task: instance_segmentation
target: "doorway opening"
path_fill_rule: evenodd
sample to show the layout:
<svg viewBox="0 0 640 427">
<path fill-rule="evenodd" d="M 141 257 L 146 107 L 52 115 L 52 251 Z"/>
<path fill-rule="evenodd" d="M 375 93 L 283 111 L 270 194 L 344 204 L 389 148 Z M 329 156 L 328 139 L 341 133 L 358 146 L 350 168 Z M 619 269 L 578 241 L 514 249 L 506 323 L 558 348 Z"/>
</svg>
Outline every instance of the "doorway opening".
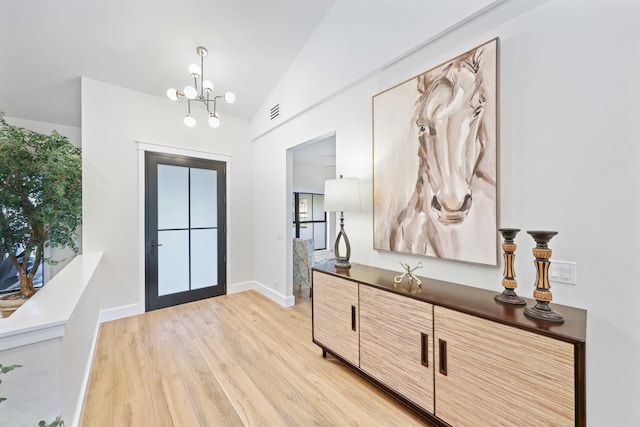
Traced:
<svg viewBox="0 0 640 427">
<path fill-rule="evenodd" d="M 320 206 L 323 198 L 325 180 L 335 178 L 336 140 L 335 132 L 300 144 L 290 149 L 287 164 L 289 170 L 287 176 L 287 198 L 290 208 L 291 227 L 288 235 L 290 240 L 287 258 L 291 293 L 295 298 L 296 304 L 308 301 L 309 297 L 311 281 L 311 273 L 310 268 L 317 263 L 333 256 L 329 243 L 335 239 L 335 214 L 324 213 L 324 208 L 315 209 L 316 205 Z M 297 242 L 297 252 L 294 247 L 296 236 L 300 239 L 306 240 L 311 250 L 305 251 L 300 250 L 304 245 Z M 300 212 L 307 212 L 307 217 L 302 221 Z M 302 229 L 301 225 L 305 224 L 306 228 Z M 303 257 L 310 258 L 304 261 Z"/>
</svg>

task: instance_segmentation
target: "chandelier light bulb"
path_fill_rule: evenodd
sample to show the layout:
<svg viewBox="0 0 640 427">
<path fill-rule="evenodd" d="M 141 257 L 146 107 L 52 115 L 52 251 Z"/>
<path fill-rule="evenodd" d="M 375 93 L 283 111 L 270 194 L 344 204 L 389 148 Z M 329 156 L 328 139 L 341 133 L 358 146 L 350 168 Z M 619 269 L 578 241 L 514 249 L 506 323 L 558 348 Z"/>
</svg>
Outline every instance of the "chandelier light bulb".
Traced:
<svg viewBox="0 0 640 427">
<path fill-rule="evenodd" d="M 190 66 L 189 64 L 188 70 L 191 75 L 193 78 L 197 78 L 200 76 L 201 72 L 201 70 L 199 66 L 195 64 L 191 64 Z"/>
<path fill-rule="evenodd" d="M 185 126 L 192 128 L 196 126 L 196 121 L 194 117 L 189 114 L 185 116 L 184 121 Z"/>
<path fill-rule="evenodd" d="M 236 99 L 235 95 L 231 92 L 226 92 L 224 95 L 224 99 L 226 103 L 232 104 L 234 103 Z"/>
<path fill-rule="evenodd" d="M 202 85 L 205 91 L 210 92 L 212 92 L 214 87 L 212 82 L 209 80 L 204 80 L 204 83 L 203 81 Z"/>
<path fill-rule="evenodd" d="M 216 113 L 211 113 L 208 122 L 210 126 L 214 128 L 218 128 L 220 125 L 220 120 Z"/>
<path fill-rule="evenodd" d="M 186 86 L 184 89 L 184 93 L 187 98 L 190 99 L 195 99 L 197 96 L 197 90 L 192 86 Z"/>
<path fill-rule="evenodd" d="M 174 88 L 169 88 L 166 93 L 168 98 L 173 101 L 177 101 L 179 97 L 178 95 L 178 91 Z"/>
</svg>

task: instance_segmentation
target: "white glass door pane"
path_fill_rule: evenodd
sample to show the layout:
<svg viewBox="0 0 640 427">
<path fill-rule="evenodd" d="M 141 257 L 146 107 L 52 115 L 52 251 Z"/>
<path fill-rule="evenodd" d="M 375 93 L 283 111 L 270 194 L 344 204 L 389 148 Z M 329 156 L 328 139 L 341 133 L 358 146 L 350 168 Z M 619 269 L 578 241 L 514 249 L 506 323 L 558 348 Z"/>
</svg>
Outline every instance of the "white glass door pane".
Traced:
<svg viewBox="0 0 640 427">
<path fill-rule="evenodd" d="M 323 221 L 325 217 L 324 206 L 324 195 L 313 194 L 313 220 L 318 221 Z"/>
<path fill-rule="evenodd" d="M 326 237 L 325 228 L 326 228 L 324 223 L 318 223 L 314 225 L 314 245 L 315 245 L 314 249 L 322 249 L 326 248 Z"/>
<path fill-rule="evenodd" d="M 298 207 L 299 215 L 299 221 L 308 221 L 312 220 L 311 214 L 312 204 L 312 198 L 310 194 L 306 194 L 300 193 L 298 197 L 299 199 Z"/>
<path fill-rule="evenodd" d="M 207 229 L 203 230 L 192 230 L 191 239 L 191 277 L 192 283 L 191 288 L 194 289 L 218 285 L 218 250 L 217 239 L 218 237 L 216 229 Z"/>
<path fill-rule="evenodd" d="M 161 246 L 158 246 L 158 296 L 170 294 L 189 290 L 189 230 L 180 230 L 178 231 L 158 231 L 158 241 Z"/>
<path fill-rule="evenodd" d="M 299 238 L 306 240 L 312 239 L 313 237 L 313 224 L 311 223 L 307 223 L 305 224 L 300 224 L 300 229 Z"/>
<path fill-rule="evenodd" d="M 189 208 L 188 204 L 189 186 L 188 177 L 189 169 L 186 167 L 167 165 L 158 165 L 157 177 L 158 213 L 158 229 L 165 229 L 188 228 L 189 224 Z"/>
<path fill-rule="evenodd" d="M 217 227 L 217 171 L 213 170 L 192 168 L 191 171 L 191 228 L 212 227 Z"/>
</svg>

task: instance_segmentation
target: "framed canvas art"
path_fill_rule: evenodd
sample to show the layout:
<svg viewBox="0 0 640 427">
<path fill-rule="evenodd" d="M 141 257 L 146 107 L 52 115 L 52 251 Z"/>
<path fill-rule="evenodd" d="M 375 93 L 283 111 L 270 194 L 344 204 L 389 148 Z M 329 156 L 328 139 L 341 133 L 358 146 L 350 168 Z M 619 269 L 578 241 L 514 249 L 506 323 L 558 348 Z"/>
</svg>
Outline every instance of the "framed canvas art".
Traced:
<svg viewBox="0 0 640 427">
<path fill-rule="evenodd" d="M 373 173 L 374 249 L 408 253 L 487 265 L 497 265 L 498 250 L 497 131 L 497 72 L 498 42 L 496 38 L 400 84 L 373 96 Z"/>
</svg>

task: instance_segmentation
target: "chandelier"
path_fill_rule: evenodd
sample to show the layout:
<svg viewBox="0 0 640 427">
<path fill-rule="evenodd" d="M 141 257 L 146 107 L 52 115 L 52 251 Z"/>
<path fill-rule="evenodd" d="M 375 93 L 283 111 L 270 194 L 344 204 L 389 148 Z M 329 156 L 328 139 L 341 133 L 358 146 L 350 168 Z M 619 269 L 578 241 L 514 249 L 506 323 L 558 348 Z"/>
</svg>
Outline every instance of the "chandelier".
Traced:
<svg viewBox="0 0 640 427">
<path fill-rule="evenodd" d="M 193 64 L 189 65 L 188 69 L 189 73 L 194 80 L 194 85 L 187 85 L 182 92 L 173 88 L 167 89 L 167 95 L 170 100 L 176 101 L 181 97 L 186 97 L 188 102 L 188 112 L 184 119 L 184 124 L 188 127 L 194 127 L 196 124 L 196 120 L 191 114 L 191 102 L 200 102 L 204 104 L 209 115 L 208 123 L 212 127 L 216 128 L 220 126 L 220 119 L 216 111 L 216 103 L 219 98 L 230 104 L 235 103 L 235 95 L 231 92 L 225 92 L 224 95 L 212 95 L 213 89 L 213 83 L 209 80 L 204 80 L 203 73 L 203 59 L 208 53 L 207 49 L 203 47 L 199 47 L 195 50 L 200 57 L 200 66 Z M 210 109 L 212 103 L 213 111 Z"/>
</svg>

